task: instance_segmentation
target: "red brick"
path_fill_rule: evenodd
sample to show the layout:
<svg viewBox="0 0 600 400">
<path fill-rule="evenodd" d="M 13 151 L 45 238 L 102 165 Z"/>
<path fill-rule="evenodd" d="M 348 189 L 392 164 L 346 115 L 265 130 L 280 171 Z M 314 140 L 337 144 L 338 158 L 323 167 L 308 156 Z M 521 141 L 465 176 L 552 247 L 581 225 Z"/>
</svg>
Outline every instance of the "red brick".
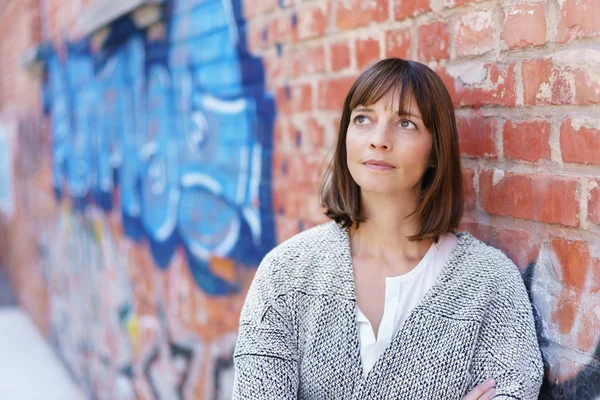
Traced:
<svg viewBox="0 0 600 400">
<path fill-rule="evenodd" d="M 418 56 L 420 61 L 427 61 L 445 59 L 449 57 L 449 31 L 447 23 L 440 21 L 418 26 L 417 32 L 419 40 L 418 47 Z"/>
<path fill-rule="evenodd" d="M 370 38 L 364 39 L 356 39 L 356 60 L 358 69 L 362 69 L 374 62 L 380 59 L 380 44 L 378 39 Z"/>
<path fill-rule="evenodd" d="M 293 147 L 292 145 L 293 141 L 291 139 L 291 124 L 288 117 L 286 117 L 280 113 L 275 118 L 273 138 L 274 138 L 274 148 L 278 150 L 273 152 L 273 165 L 275 165 L 275 161 L 276 155 L 280 156 L 282 151 L 289 151 Z M 277 172 L 281 172 L 281 171 L 274 169 L 274 173 Z"/>
<path fill-rule="evenodd" d="M 305 155 L 305 161 L 307 180 L 308 184 L 311 189 L 306 191 L 307 194 L 313 194 L 316 196 L 318 192 L 318 187 L 321 181 L 326 166 L 325 162 L 325 158 L 319 153 L 312 152 Z"/>
<path fill-rule="evenodd" d="M 556 237 L 551 242 L 551 247 L 555 254 L 559 262 L 562 273 L 562 283 L 573 288 L 578 292 L 582 291 L 584 287 L 587 275 L 591 265 L 591 259 L 589 249 L 587 242 L 575 240 L 571 240 L 561 237 Z"/>
<path fill-rule="evenodd" d="M 286 181 L 281 180 L 279 181 L 274 181 L 272 192 L 272 206 L 275 214 L 284 213 L 286 205 L 287 199 L 286 195 L 287 191 L 287 185 L 282 182 Z M 275 182 L 280 182 L 276 184 Z"/>
<path fill-rule="evenodd" d="M 461 154 L 473 157 L 482 157 L 495 159 L 498 156 L 494 138 L 496 134 L 495 132 L 498 122 L 497 118 L 484 117 L 479 113 L 476 112 L 467 117 L 461 117 L 457 118 L 457 124 L 459 136 L 459 145 Z"/>
<path fill-rule="evenodd" d="M 529 175 L 489 169 L 482 172 L 480 176 L 479 195 L 481 204 L 485 210 L 491 214 L 499 215 L 576 227 L 579 225 L 578 215 L 579 209 L 579 201 L 577 197 L 577 183 L 576 179 L 549 175 Z M 494 171 L 498 176 L 494 185 Z"/>
<path fill-rule="evenodd" d="M 595 127 L 586 127 L 587 120 L 568 117 L 562 121 L 560 132 L 560 142 L 562 157 L 564 161 L 569 162 L 589 164 L 600 164 L 600 130 Z"/>
<path fill-rule="evenodd" d="M 495 245 L 501 250 L 518 266 L 521 271 L 525 270 L 529 264 L 535 262 L 538 256 L 540 248 L 540 243 L 532 238 L 528 231 L 520 229 L 510 229 L 497 227 L 495 230 L 496 232 L 496 238 Z"/>
<path fill-rule="evenodd" d="M 431 11 L 430 0 L 394 0 L 394 16 L 395 20 L 401 20 L 405 18 L 415 16 L 426 12 Z"/>
<path fill-rule="evenodd" d="M 579 60 L 586 58 L 586 50 L 574 50 L 557 56 L 556 60 L 548 59 L 543 59 L 524 61 L 522 65 L 524 92 L 524 100 L 526 105 L 540 105 L 551 104 L 555 105 L 566 104 L 600 104 L 600 80 L 594 74 L 580 68 Z M 592 69 L 590 64 L 588 68 Z"/>
<path fill-rule="evenodd" d="M 288 77 L 293 78 L 299 77 L 303 72 L 304 63 L 305 53 L 305 48 L 300 48 L 293 51 L 284 53 L 282 58 L 284 63 L 286 72 Z"/>
<path fill-rule="evenodd" d="M 271 45 L 269 38 L 269 25 L 263 22 L 256 20 L 252 20 L 247 23 L 248 41 L 248 47 L 251 52 L 255 52 L 261 49 L 266 48 Z"/>
<path fill-rule="evenodd" d="M 388 0 L 372 0 L 368 1 L 360 0 L 335 0 L 336 4 L 335 13 L 336 26 L 340 31 L 353 29 L 366 26 L 373 22 L 381 22 L 389 18 L 388 7 Z"/>
<path fill-rule="evenodd" d="M 577 314 L 577 312 L 580 306 L 577 301 L 578 297 L 576 294 L 570 293 L 565 294 L 564 291 L 559 298 L 555 307 L 552 311 L 551 318 L 553 322 L 557 325 L 561 334 L 567 336 L 568 343 L 561 343 L 567 347 L 571 347 L 575 345 L 569 340 L 568 336 L 570 336 Z M 581 368 L 578 364 L 577 366 L 571 366 L 568 368 L 573 368 L 573 372 Z M 560 365 L 560 371 L 564 370 L 564 366 Z"/>
<path fill-rule="evenodd" d="M 292 32 L 292 28 L 291 19 L 289 15 L 280 15 L 280 16 L 271 20 L 270 27 L 270 34 L 275 42 L 284 43 L 291 42 L 293 38 Z"/>
<path fill-rule="evenodd" d="M 478 66 L 468 65 L 455 67 L 451 69 L 439 71 L 442 78 L 449 90 L 456 106 L 478 107 L 490 105 L 497 105 L 506 107 L 510 107 L 514 106 L 516 102 L 515 85 L 515 63 L 505 66 L 499 65 L 496 63 L 488 63 Z"/>
<path fill-rule="evenodd" d="M 502 32 L 501 37 L 510 49 L 544 45 L 546 41 L 546 32 L 545 3 L 529 4 L 521 3 L 511 7 L 505 12 L 504 26 Z"/>
<path fill-rule="evenodd" d="M 330 46 L 331 58 L 331 67 L 332 71 L 338 71 L 350 67 L 350 47 L 348 41 L 344 41 L 340 42 L 334 43 Z"/>
<path fill-rule="evenodd" d="M 289 183 L 293 186 L 298 185 L 305 185 L 308 181 L 308 174 L 305 155 L 301 154 L 295 151 L 294 154 L 288 158 L 287 178 Z"/>
<path fill-rule="evenodd" d="M 295 22 L 292 23 L 292 34 L 295 40 L 304 40 L 323 36 L 327 30 L 329 23 L 329 17 L 331 10 L 331 4 L 328 2 L 317 2 L 303 7 L 299 7 L 295 15 Z"/>
<path fill-rule="evenodd" d="M 291 87 L 283 87 L 278 90 L 277 95 L 277 106 L 278 112 L 287 113 L 298 111 L 310 111 L 312 108 L 312 88 L 311 84 L 304 84 L 300 85 L 296 85 Z"/>
<path fill-rule="evenodd" d="M 455 41 L 456 56 L 458 57 L 481 54 L 488 52 L 494 48 L 494 27 L 492 11 L 478 11 L 462 16 L 456 26 Z"/>
<path fill-rule="evenodd" d="M 323 147 L 324 141 L 324 135 L 325 129 L 322 123 L 318 119 L 311 115 L 301 118 L 295 118 L 292 124 L 294 143 L 297 146 L 301 148 L 303 153 L 313 153 Z"/>
<path fill-rule="evenodd" d="M 557 28 L 557 35 L 556 40 L 560 43 L 566 43 L 576 38 L 596 37 L 600 37 L 600 18 L 597 17 L 600 15 L 600 3 L 596 0 L 565 0 L 560 2 L 561 6 Z"/>
<path fill-rule="evenodd" d="M 524 90 L 524 102 L 528 105 L 534 105 L 538 103 L 538 94 L 541 98 L 543 87 L 551 88 L 550 80 L 553 74 L 553 67 L 551 59 L 543 59 L 537 60 L 524 61 L 522 65 L 522 70 Z M 545 99 L 549 97 L 548 95 L 544 95 Z"/>
<path fill-rule="evenodd" d="M 549 142 L 550 128 L 550 123 L 546 121 L 537 120 L 519 122 L 507 121 L 503 128 L 503 143 L 504 155 L 509 158 L 515 159 L 519 159 L 531 162 L 535 162 L 542 158 L 549 159 L 551 155 L 551 151 Z"/>
<path fill-rule="evenodd" d="M 288 77 L 293 78 L 303 75 L 310 75 L 325 72 L 325 50 L 323 45 L 312 47 L 307 47 L 303 46 L 290 53 L 284 53 L 283 57 L 281 57 Z"/>
<path fill-rule="evenodd" d="M 349 90 L 357 77 L 341 77 L 339 78 L 333 78 L 319 82 L 318 89 L 318 96 L 319 100 L 318 107 L 321 109 L 341 111 L 345 99 Z"/>
<path fill-rule="evenodd" d="M 403 29 L 391 29 L 386 31 L 385 36 L 385 57 L 390 58 L 395 57 L 405 59 L 409 59 L 411 50 L 411 34 L 410 29 L 407 28 Z"/>
<path fill-rule="evenodd" d="M 473 181 L 475 173 L 472 169 L 464 168 L 462 170 L 463 187 L 465 200 L 464 205 L 464 210 L 467 211 L 474 209 L 476 206 L 476 195 Z"/>
<path fill-rule="evenodd" d="M 592 183 L 593 187 L 591 189 L 589 193 L 588 200 L 588 220 L 596 224 L 600 225 L 600 180 L 593 180 Z M 600 267 L 598 270 L 600 271 Z"/>
<path fill-rule="evenodd" d="M 320 45 L 320 46 L 305 48 L 302 59 L 300 61 L 302 66 L 302 70 L 303 74 L 307 75 L 325 72 L 326 68 L 325 63 L 325 51 L 324 46 Z"/>
</svg>

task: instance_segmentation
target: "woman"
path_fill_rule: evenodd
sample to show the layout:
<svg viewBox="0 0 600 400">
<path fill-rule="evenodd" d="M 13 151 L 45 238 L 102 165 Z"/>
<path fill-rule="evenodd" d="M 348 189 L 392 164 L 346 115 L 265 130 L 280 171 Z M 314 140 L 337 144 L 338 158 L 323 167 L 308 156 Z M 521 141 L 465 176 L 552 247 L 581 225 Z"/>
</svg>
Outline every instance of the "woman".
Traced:
<svg viewBox="0 0 600 400">
<path fill-rule="evenodd" d="M 373 64 L 357 78 L 345 101 L 335 153 L 321 190 L 322 203 L 331 222 L 312 228 L 279 245 L 262 260 L 248 294 L 240 319 L 239 335 L 234 356 L 235 370 L 234 399 L 463 399 L 537 399 L 543 371 L 531 307 L 519 270 L 504 254 L 465 233 L 455 233 L 462 214 L 463 196 L 456 123 L 451 98 L 439 77 L 429 68 L 417 62 L 389 59 Z"/>
</svg>

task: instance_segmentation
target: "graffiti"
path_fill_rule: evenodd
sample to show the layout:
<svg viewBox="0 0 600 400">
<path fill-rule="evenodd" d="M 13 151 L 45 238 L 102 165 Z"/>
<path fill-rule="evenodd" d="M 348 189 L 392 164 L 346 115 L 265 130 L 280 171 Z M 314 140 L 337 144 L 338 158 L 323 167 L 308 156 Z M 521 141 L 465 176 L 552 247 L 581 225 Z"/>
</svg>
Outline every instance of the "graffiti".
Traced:
<svg viewBox="0 0 600 400">
<path fill-rule="evenodd" d="M 73 215 L 64 207 L 59 216 L 52 236 L 54 241 L 49 254 L 47 277 L 51 294 L 50 307 L 52 325 L 51 338 L 65 364 L 88 398 L 101 399 L 134 399 L 133 387 L 124 378 L 133 361 L 133 345 L 137 339 L 134 328 L 137 317 L 134 313 L 134 301 L 123 252 L 119 250 L 114 236 L 106 218 L 94 211 L 85 215 Z"/>
<path fill-rule="evenodd" d="M 255 267 L 275 242 L 271 192 L 271 152 L 275 107 L 272 97 L 265 93 L 262 61 L 248 53 L 240 0 L 169 1 L 159 7 L 162 17 L 151 27 L 138 28 L 133 14 L 114 20 L 100 48 L 89 38 L 57 48 L 45 47 L 44 107 L 49 119 L 52 185 L 58 209 L 54 224 L 44 230 L 44 262 L 48 284 L 52 343 L 89 399 L 228 399 L 233 385 L 233 354 L 239 313 Z"/>
<path fill-rule="evenodd" d="M 543 245 L 535 263 L 530 263 L 523 272 L 523 277 L 532 302 L 540 346 L 543 355 L 546 372 L 540 395 L 540 399 L 564 399 L 591 400 L 600 398 L 600 339 L 600 331 L 589 331 L 584 328 L 572 329 L 576 322 L 585 317 L 589 320 L 597 320 L 600 310 L 598 299 L 598 292 L 594 293 L 589 288 L 593 277 L 591 273 L 587 278 L 583 292 L 577 300 L 579 310 L 574 312 L 572 319 L 568 308 L 575 305 L 563 304 L 565 300 L 573 296 L 573 289 L 566 286 L 564 282 L 565 278 L 557 275 L 563 270 L 560 260 L 548 245 Z M 572 333 L 583 334 L 583 338 L 577 337 Z M 587 310 L 594 314 L 583 315 Z M 569 350 L 576 347 L 579 351 Z"/>
<path fill-rule="evenodd" d="M 183 248 L 190 268 L 199 288 L 211 295 L 222 296 L 238 291 L 240 287 L 234 276 L 226 278 L 212 271 L 211 260 L 215 257 L 225 257 L 254 266 L 275 245 L 270 193 L 271 136 L 274 113 L 273 101 L 264 91 L 261 61 L 245 53 L 245 32 L 237 26 L 242 16 L 239 1 L 209 0 L 192 6 L 181 3 L 164 8 L 165 38 L 149 38 L 128 18 L 116 22 L 112 29 L 120 34 L 111 36 L 98 54 L 91 53 L 89 40 L 67 45 L 66 57 L 49 55 L 47 89 L 53 134 L 54 186 L 59 199 L 68 194 L 75 209 L 85 208 L 92 202 L 105 211 L 112 210 L 114 192 L 119 189 L 122 217 L 126 235 L 135 240 L 147 239 L 157 267 L 167 269 L 179 245 Z"/>
</svg>

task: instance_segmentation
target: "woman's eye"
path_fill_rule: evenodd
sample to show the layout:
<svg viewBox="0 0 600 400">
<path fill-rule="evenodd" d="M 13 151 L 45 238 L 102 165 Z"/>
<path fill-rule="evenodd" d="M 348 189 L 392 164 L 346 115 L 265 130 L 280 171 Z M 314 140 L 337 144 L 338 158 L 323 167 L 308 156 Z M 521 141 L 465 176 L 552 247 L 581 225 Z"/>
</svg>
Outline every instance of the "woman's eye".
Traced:
<svg viewBox="0 0 600 400">
<path fill-rule="evenodd" d="M 367 117 L 362 115 L 359 115 L 354 118 L 354 122 L 358 125 L 363 125 L 369 122 Z"/>
<path fill-rule="evenodd" d="M 416 128 L 416 125 L 412 122 L 408 120 L 402 120 L 399 125 L 403 128 L 406 129 L 412 129 Z"/>
</svg>

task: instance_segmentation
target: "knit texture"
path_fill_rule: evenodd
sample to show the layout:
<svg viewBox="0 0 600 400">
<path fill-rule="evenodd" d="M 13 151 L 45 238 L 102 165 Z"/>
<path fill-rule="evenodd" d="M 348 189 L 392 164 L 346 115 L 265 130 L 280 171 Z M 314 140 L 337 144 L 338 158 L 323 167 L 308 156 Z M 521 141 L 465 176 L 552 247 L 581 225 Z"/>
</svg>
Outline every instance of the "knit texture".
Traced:
<svg viewBox="0 0 600 400">
<path fill-rule="evenodd" d="M 543 366 L 534 325 L 531 305 L 521 276 L 515 265 L 500 251 L 483 243 L 467 233 L 458 233 L 458 242 L 433 286 L 412 312 L 401 329 L 367 375 L 363 377 L 355 313 L 356 301 L 348 230 L 331 221 L 303 232 L 276 247 L 261 262 L 242 309 L 238 339 L 234 354 L 235 373 L 233 398 L 237 400 L 290 399 L 314 400 L 327 399 L 460 399 L 475 386 L 488 378 L 496 379 L 496 399 L 537 399 L 543 376 Z"/>
</svg>

